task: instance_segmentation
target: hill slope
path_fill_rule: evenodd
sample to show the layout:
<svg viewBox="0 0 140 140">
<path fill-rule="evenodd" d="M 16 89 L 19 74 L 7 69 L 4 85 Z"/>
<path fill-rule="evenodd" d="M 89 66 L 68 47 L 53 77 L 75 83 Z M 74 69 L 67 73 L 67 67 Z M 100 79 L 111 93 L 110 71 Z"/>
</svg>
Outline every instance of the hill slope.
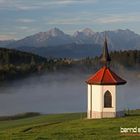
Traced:
<svg viewBox="0 0 140 140">
<path fill-rule="evenodd" d="M 19 51 L 14 49 L 0 48 L 0 63 L 1 65 L 6 64 L 15 64 L 13 65 L 24 64 L 22 63 L 26 64 L 30 64 L 33 57 L 34 59 L 36 62 L 36 63 L 40 63 L 41 62 L 46 61 L 46 58 L 44 58 L 40 56 L 36 55 L 32 53 Z"/>
<path fill-rule="evenodd" d="M 83 44 L 82 45 L 76 44 L 68 44 L 66 45 L 59 46 L 47 47 L 39 47 L 41 48 L 33 47 L 20 47 L 16 48 L 17 50 L 24 51 L 37 54 L 38 55 L 45 57 L 62 58 L 79 58 L 88 57 L 86 56 L 92 57 L 100 55 L 101 51 L 101 46 L 96 44 L 93 45 L 89 44 L 85 44 L 87 45 Z"/>
<path fill-rule="evenodd" d="M 122 135 L 120 132 L 120 127 L 126 128 L 131 127 L 129 128 L 137 127 L 135 126 L 140 127 L 138 122 L 140 121 L 140 113 L 139 111 L 135 111 L 133 115 L 131 116 L 121 118 L 103 119 L 87 120 L 85 117 L 86 114 L 80 113 L 63 114 L 51 115 L 43 115 L 35 117 L 17 120 L 11 121 L 0 121 L 0 139 L 8 140 L 11 139 L 17 139 L 36 140 L 40 140 L 54 139 L 56 140 L 64 139 L 76 140 L 74 139 L 81 140 L 87 140 L 91 139 L 102 140 L 113 140 L 111 139 L 118 140 L 124 140 L 139 139 L 139 136 L 132 136 Z"/>
<path fill-rule="evenodd" d="M 46 58 L 44 58 L 40 56 L 30 53 L 18 51 L 13 49 L 0 48 L 0 81 L 7 80 L 15 79 L 23 77 L 33 73 L 37 71 L 37 67 L 38 65 L 44 63 L 42 62 L 46 62 Z"/>
</svg>

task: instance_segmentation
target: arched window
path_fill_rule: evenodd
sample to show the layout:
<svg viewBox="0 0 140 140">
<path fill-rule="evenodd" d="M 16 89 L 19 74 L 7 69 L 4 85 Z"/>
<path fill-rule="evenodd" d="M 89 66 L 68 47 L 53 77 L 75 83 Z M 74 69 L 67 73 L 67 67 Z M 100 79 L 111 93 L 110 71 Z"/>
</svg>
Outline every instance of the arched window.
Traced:
<svg viewBox="0 0 140 140">
<path fill-rule="evenodd" d="M 107 108 L 112 107 L 112 98 L 111 93 L 107 90 L 104 95 L 104 107 Z"/>
</svg>

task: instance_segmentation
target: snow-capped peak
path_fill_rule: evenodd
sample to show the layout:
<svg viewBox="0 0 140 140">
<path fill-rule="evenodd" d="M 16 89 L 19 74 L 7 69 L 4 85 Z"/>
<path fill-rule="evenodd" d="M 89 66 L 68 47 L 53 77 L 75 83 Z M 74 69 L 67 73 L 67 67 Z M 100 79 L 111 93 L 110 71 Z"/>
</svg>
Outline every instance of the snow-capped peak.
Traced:
<svg viewBox="0 0 140 140">
<path fill-rule="evenodd" d="M 83 30 L 82 31 L 85 35 L 90 36 L 94 35 L 94 33 L 90 28 L 86 28 Z"/>
<path fill-rule="evenodd" d="M 57 28 L 52 28 L 54 29 L 50 29 L 47 33 L 49 35 L 53 37 L 58 36 L 60 36 L 65 35 L 63 34 L 65 33 Z"/>
<path fill-rule="evenodd" d="M 82 36 L 84 35 L 85 36 L 93 36 L 95 33 L 89 28 L 85 28 L 84 30 L 80 31 L 76 31 L 73 36 L 75 37 L 83 35 Z"/>
</svg>

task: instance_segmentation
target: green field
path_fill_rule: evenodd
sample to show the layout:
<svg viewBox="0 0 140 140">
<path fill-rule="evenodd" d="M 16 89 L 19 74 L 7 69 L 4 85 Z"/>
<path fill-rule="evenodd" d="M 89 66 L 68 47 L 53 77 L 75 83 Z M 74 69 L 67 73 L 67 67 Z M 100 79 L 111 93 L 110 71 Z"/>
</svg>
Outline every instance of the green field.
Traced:
<svg viewBox="0 0 140 140">
<path fill-rule="evenodd" d="M 129 127 L 133 128 L 134 127 L 140 127 L 140 111 L 138 110 L 136 111 L 131 111 L 129 116 L 124 117 L 120 118 L 104 119 L 99 119 L 87 120 L 86 118 L 86 114 L 84 113 L 73 113 L 61 114 L 45 115 L 41 115 L 32 117 L 16 119 L 12 120 L 8 119 L 9 120 L 1 120 L 0 123 L 0 140 L 134 140 L 139 140 L 140 136 L 131 136 L 121 135 L 120 132 L 120 127 L 126 128 Z"/>
</svg>

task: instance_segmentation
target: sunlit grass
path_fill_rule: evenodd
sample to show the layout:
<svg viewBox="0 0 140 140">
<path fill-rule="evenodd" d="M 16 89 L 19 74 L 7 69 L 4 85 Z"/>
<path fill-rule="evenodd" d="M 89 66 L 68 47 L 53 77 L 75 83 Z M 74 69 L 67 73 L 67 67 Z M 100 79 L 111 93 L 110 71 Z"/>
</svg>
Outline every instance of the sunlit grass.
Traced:
<svg viewBox="0 0 140 140">
<path fill-rule="evenodd" d="M 124 139 L 125 140 L 129 140 L 133 139 L 136 140 L 140 139 L 140 137 L 138 136 L 125 136 L 121 135 L 120 131 L 120 127 L 140 127 L 139 121 L 140 122 L 139 110 L 136 111 L 132 111 L 128 113 L 131 115 L 124 117 L 120 118 L 102 119 L 94 119 L 90 120 L 86 119 L 86 113 L 72 113 L 62 114 L 46 115 L 42 115 L 34 117 L 15 120 L 0 121 L 0 140 L 49 140 L 47 139 L 54 140 L 85 140 L 120 140 Z"/>
</svg>

